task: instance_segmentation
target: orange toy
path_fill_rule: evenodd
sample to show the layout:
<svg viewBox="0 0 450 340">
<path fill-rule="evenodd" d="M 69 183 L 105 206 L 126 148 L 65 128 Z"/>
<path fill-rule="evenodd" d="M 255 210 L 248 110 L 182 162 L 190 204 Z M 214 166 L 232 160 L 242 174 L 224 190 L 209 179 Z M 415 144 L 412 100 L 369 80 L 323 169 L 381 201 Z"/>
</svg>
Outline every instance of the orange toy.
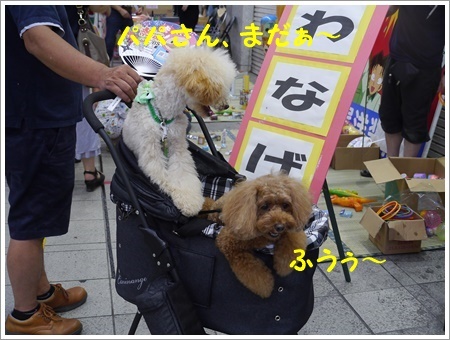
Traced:
<svg viewBox="0 0 450 340">
<path fill-rule="evenodd" d="M 366 203 L 374 202 L 376 200 L 360 197 L 340 197 L 336 195 L 331 195 L 331 203 L 339 205 L 345 207 L 351 207 L 355 209 L 355 211 L 359 212 L 362 211 L 363 206 L 362 205 Z"/>
</svg>

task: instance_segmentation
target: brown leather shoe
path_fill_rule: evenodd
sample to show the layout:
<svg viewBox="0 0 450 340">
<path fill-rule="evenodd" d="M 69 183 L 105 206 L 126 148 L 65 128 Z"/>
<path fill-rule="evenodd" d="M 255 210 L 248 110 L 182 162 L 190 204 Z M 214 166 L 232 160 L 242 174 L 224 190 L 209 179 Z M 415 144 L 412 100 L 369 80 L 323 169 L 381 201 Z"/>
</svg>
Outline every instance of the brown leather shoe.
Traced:
<svg viewBox="0 0 450 340">
<path fill-rule="evenodd" d="M 55 288 L 53 295 L 47 299 L 43 300 L 38 300 L 39 302 L 44 303 L 53 308 L 54 312 L 64 312 L 69 311 L 78 307 L 85 303 L 87 297 L 87 293 L 85 289 L 81 287 L 74 287 L 67 290 L 64 289 L 61 284 L 52 284 Z"/>
<path fill-rule="evenodd" d="M 76 319 L 63 318 L 56 314 L 52 308 L 42 302 L 38 311 L 29 319 L 22 321 L 16 319 L 10 315 L 8 315 L 5 326 L 5 334 L 12 335 L 76 335 L 81 334 L 82 329 L 82 325 L 80 321 Z"/>
</svg>

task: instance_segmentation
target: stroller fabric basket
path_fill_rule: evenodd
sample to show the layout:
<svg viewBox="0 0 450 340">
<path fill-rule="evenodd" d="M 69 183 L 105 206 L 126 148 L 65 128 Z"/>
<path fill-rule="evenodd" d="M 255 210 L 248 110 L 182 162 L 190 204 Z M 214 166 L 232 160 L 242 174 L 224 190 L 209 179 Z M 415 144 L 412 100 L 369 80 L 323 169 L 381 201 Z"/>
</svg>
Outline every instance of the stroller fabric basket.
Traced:
<svg viewBox="0 0 450 340">
<path fill-rule="evenodd" d="M 133 153 L 120 141 L 118 149 L 133 187 L 137 193 L 138 199 L 145 212 L 145 216 L 152 233 L 145 229 L 133 209 L 119 173 L 115 172 L 111 186 L 111 198 L 116 203 L 117 221 L 117 265 L 116 290 L 121 297 L 130 302 L 137 305 L 150 328 L 151 318 L 146 318 L 146 305 L 152 302 L 146 298 L 151 292 L 152 283 L 161 279 L 162 271 L 155 261 L 149 241 L 154 232 L 167 243 L 176 266 L 177 272 L 190 300 L 194 305 L 202 326 L 228 334 L 296 334 L 308 320 L 312 312 L 314 303 L 313 280 L 318 254 L 318 248 L 307 251 L 304 260 L 310 259 L 314 266 L 308 266 L 301 272 L 296 271 L 285 277 L 275 276 L 275 290 L 269 298 L 263 299 L 249 291 L 236 278 L 224 256 L 215 245 L 214 238 L 205 236 L 202 232 L 211 222 L 205 219 L 197 218 L 188 219 L 179 213 L 168 198 L 146 179 L 140 171 Z M 228 190 L 227 185 L 241 179 L 234 169 L 224 160 L 219 160 L 191 143 L 190 149 L 197 166 L 200 177 L 206 181 L 213 177 L 215 183 L 225 183 L 225 187 L 214 190 L 217 196 Z M 272 269 L 272 255 L 258 252 L 257 255 Z"/>
<path fill-rule="evenodd" d="M 110 91 L 99 91 L 86 97 L 83 106 L 84 114 L 90 125 L 104 140 L 117 167 L 111 183 L 111 199 L 116 205 L 117 239 L 117 272 L 115 286 L 120 296 L 138 307 L 137 321 L 143 316 L 151 333 L 168 335 L 177 334 L 205 334 L 204 327 L 228 334 L 296 334 L 308 320 L 312 312 L 314 303 L 313 276 L 316 268 L 319 248 L 326 238 L 328 229 L 328 218 L 316 205 L 304 232 L 308 235 L 308 248 L 302 261 L 313 264 L 300 271 L 295 271 L 283 278 L 275 274 L 275 289 L 269 298 L 263 299 L 249 291 L 236 278 L 223 254 L 216 248 L 214 238 L 222 227 L 204 219 L 196 217 L 188 218 L 180 213 L 171 200 L 142 173 L 133 154 L 122 141 L 115 147 L 94 113 L 93 104 L 99 101 L 116 98 Z M 204 196 L 216 199 L 232 188 L 235 183 L 243 179 L 223 158 L 215 149 L 211 138 L 202 119 L 194 113 L 212 151 L 213 156 L 189 141 L 189 149 L 194 159 L 199 177 L 204 184 Z M 272 269 L 272 254 L 255 251 L 256 255 Z M 134 321 L 131 329 L 137 325 Z"/>
</svg>

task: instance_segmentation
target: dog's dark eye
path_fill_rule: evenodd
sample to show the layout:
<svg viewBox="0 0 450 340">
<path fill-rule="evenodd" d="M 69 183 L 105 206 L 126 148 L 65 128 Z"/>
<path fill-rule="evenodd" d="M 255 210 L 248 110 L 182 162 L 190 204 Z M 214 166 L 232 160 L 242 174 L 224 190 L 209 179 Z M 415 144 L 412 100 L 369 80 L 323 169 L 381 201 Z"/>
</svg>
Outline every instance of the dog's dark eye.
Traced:
<svg viewBox="0 0 450 340">
<path fill-rule="evenodd" d="M 263 204 L 260 208 L 261 210 L 266 211 L 269 209 L 269 205 L 267 204 Z"/>
<path fill-rule="evenodd" d="M 290 209 L 290 204 L 288 203 L 283 203 L 282 205 L 282 209 L 285 210 L 285 211 Z"/>
</svg>

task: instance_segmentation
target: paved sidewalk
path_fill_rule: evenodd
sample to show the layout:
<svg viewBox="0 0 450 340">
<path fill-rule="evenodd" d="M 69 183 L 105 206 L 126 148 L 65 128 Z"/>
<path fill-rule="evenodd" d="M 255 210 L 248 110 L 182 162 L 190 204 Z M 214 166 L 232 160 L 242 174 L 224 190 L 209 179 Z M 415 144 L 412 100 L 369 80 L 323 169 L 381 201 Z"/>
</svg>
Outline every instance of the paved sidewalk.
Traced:
<svg viewBox="0 0 450 340">
<path fill-rule="evenodd" d="M 446 255 L 444 250 L 433 250 L 415 254 L 386 256 L 387 262 L 382 265 L 368 265 L 360 263 L 356 270 L 351 273 L 351 282 L 345 282 L 342 267 L 338 264 L 331 273 L 326 271 L 330 263 L 320 264 L 314 278 L 315 290 L 315 308 L 309 321 L 298 334 L 305 335 L 396 335 L 400 334 L 435 335 L 444 335 L 443 327 L 445 318 L 445 305 L 448 300 L 445 296 L 445 259 Z M 70 227 L 68 235 L 48 239 L 45 252 L 46 268 L 52 282 L 60 282 L 67 288 L 77 284 L 85 287 L 89 294 L 87 302 L 83 306 L 61 315 L 79 318 L 84 326 L 83 335 L 127 335 L 137 308 L 118 296 L 114 288 L 116 239 L 115 232 L 115 207 L 109 199 L 110 183 L 115 167 L 108 151 L 105 147 L 98 162 L 98 168 L 103 170 L 106 176 L 105 186 L 91 193 L 85 191 L 82 164 L 75 164 L 76 178 Z M 6 274 L 5 300 L 3 304 L 5 315 L 14 307 L 9 279 Z M 135 334 L 142 335 L 150 334 L 143 320 Z M 333 178 L 327 178 L 329 185 L 333 186 Z M 353 176 L 359 176 L 359 171 L 348 173 Z M 7 222 L 8 205 L 6 201 L 6 220 Z M 9 238 L 6 230 L 6 245 Z"/>
</svg>

